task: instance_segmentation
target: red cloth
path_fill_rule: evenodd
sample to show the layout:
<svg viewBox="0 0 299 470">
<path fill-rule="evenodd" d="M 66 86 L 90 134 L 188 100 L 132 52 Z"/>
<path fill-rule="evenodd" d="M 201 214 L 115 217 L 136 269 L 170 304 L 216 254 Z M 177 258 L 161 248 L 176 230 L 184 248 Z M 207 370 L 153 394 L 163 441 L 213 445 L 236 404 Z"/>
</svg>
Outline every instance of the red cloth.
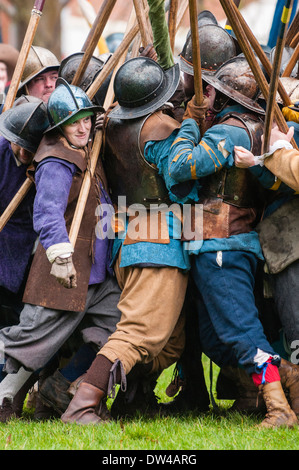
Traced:
<svg viewBox="0 0 299 470">
<path fill-rule="evenodd" d="M 260 373 L 254 373 L 252 374 L 252 378 L 254 383 L 257 387 L 262 384 L 267 383 L 275 382 L 276 381 L 280 381 L 280 375 L 277 366 L 272 364 L 271 363 L 272 358 L 270 358 L 263 366 L 263 367 Z"/>
</svg>

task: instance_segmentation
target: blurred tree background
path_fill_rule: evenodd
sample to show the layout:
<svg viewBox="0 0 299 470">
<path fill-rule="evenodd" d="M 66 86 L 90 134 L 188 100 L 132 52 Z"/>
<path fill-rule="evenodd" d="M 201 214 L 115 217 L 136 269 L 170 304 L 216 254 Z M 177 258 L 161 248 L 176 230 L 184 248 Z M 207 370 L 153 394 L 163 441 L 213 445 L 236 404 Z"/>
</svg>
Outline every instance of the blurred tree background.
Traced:
<svg viewBox="0 0 299 470">
<path fill-rule="evenodd" d="M 57 57 L 61 57 L 61 28 L 60 17 L 61 11 L 71 0 L 51 0 L 45 2 L 42 15 L 42 27 L 38 27 L 35 38 L 35 43 L 52 51 Z M 0 11 L 7 15 L 15 26 L 16 34 L 16 43 L 15 47 L 20 50 L 28 25 L 34 4 L 34 0 L 11 0 L 8 2 L 1 0 L 0 5 Z"/>
</svg>

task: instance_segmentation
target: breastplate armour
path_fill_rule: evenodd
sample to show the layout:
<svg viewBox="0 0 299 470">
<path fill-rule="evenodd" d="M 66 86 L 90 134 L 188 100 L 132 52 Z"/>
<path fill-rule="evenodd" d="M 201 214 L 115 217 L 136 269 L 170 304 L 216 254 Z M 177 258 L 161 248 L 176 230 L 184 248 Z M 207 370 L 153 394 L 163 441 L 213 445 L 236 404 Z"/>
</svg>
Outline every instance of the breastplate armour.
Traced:
<svg viewBox="0 0 299 470">
<path fill-rule="evenodd" d="M 113 203 L 117 203 L 118 196 L 126 196 L 126 202 L 127 206 L 133 204 L 143 204 L 146 208 L 152 203 L 159 204 L 168 201 L 168 193 L 163 178 L 158 174 L 158 170 L 146 161 L 143 155 L 140 143 L 140 135 L 142 127 L 149 116 L 138 119 L 126 120 L 108 119 L 106 128 L 103 155 L 103 163 L 111 193 L 110 196 Z"/>
<path fill-rule="evenodd" d="M 216 197 L 220 198 L 225 202 L 240 207 L 258 207 L 262 201 L 261 200 L 262 188 L 254 175 L 247 169 L 234 167 L 227 169 L 225 168 L 218 172 L 203 179 L 203 193 L 208 197 Z M 250 115 L 234 113 L 229 113 L 219 123 L 227 124 L 244 128 L 247 132 L 250 138 L 251 144 L 251 151 L 255 154 L 259 154 L 260 150 L 261 142 L 260 138 L 263 132 L 263 123 L 260 119 Z"/>
</svg>

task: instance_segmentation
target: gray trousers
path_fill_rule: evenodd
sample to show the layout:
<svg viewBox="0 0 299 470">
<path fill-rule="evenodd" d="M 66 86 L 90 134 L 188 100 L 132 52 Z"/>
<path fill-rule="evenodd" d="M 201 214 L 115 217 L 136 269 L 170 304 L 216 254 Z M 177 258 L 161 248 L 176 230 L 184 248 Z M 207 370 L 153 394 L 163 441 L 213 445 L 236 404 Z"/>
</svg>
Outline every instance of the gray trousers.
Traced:
<svg viewBox="0 0 299 470">
<path fill-rule="evenodd" d="M 298 347 L 299 335 L 299 259 L 286 268 L 281 272 L 272 276 L 272 279 L 274 287 L 274 298 L 276 306 L 289 347 L 292 349 L 292 342 L 297 341 L 296 349 Z"/>
<path fill-rule="evenodd" d="M 15 374 L 22 365 L 26 370 L 36 371 L 44 367 L 79 327 L 84 343 L 93 343 L 99 350 L 107 341 L 109 336 L 113 333 L 120 318 L 120 312 L 117 307 L 121 291 L 115 278 L 108 277 L 103 283 L 89 286 L 87 296 L 85 308 L 83 312 L 75 312 L 55 310 L 29 304 L 25 304 L 20 316 L 19 324 L 0 330 L 0 345 L 5 357 L 5 372 Z"/>
</svg>

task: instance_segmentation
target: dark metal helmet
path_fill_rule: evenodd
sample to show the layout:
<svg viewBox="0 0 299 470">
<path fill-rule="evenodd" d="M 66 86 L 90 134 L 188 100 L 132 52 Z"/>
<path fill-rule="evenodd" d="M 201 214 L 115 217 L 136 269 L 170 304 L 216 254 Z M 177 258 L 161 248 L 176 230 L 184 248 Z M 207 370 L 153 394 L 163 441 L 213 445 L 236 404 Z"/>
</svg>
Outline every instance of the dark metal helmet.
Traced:
<svg viewBox="0 0 299 470">
<path fill-rule="evenodd" d="M 87 67 L 80 84 L 79 85 L 82 90 L 86 92 L 89 88 L 93 82 L 95 78 L 101 71 L 104 65 L 109 59 L 113 55 L 109 53 L 107 54 L 103 54 L 98 57 L 92 56 Z M 62 60 L 58 73 L 59 77 L 63 78 L 70 84 L 71 84 L 84 54 L 83 52 L 78 52 L 71 55 Z M 105 81 L 98 91 L 94 97 L 94 101 L 99 105 L 103 105 L 105 97 L 109 85 L 111 74 Z"/>
<path fill-rule="evenodd" d="M 164 71 L 157 62 L 147 57 L 140 56 L 127 61 L 120 67 L 115 76 L 114 83 L 114 89 L 115 97 L 119 104 L 110 112 L 109 116 L 121 119 L 134 119 L 153 112 L 158 109 L 169 100 L 176 90 L 180 79 L 180 74 L 179 65 L 177 64 Z"/>
<path fill-rule="evenodd" d="M 201 65 L 202 69 L 208 72 L 212 72 L 225 62 L 235 56 L 237 52 L 234 40 L 226 30 L 217 24 L 208 24 L 201 25 L 198 29 L 200 49 Z M 191 34 L 188 34 L 182 51 L 179 56 L 179 62 L 182 71 L 190 75 L 194 75 L 193 64 L 192 41 Z"/>
<path fill-rule="evenodd" d="M 122 41 L 124 36 L 124 33 L 119 32 L 115 32 L 110 34 L 105 38 L 106 44 L 108 48 L 111 53 L 114 53 Z"/>
<path fill-rule="evenodd" d="M 238 56 L 229 60 L 219 67 L 215 73 L 211 74 L 204 71 L 202 73 L 202 78 L 208 83 L 223 94 L 249 109 L 260 114 L 265 114 L 264 110 L 257 102 L 260 91 L 252 71 L 247 61 L 244 57 Z"/>
<path fill-rule="evenodd" d="M 280 75 L 282 75 L 293 54 L 294 50 L 294 49 L 289 46 L 285 46 L 282 53 L 281 64 L 280 71 Z M 299 74 L 299 60 L 297 60 L 297 62 L 292 71 L 290 75 L 290 77 L 298 78 Z M 273 47 L 270 53 L 270 62 L 273 63 L 275 55 L 275 51 L 276 47 Z"/>
<path fill-rule="evenodd" d="M 35 97 L 27 96 L 23 96 L 14 102 L 14 106 L 0 115 L 0 134 L 8 140 L 33 153 L 35 153 L 38 147 L 44 132 L 49 127 L 49 122 L 46 105 L 43 101 Z"/>
<path fill-rule="evenodd" d="M 19 90 L 31 80 L 35 77 L 41 73 L 46 72 L 52 70 L 58 70 L 60 64 L 56 56 L 52 52 L 45 48 L 38 46 L 31 46 L 26 62 L 19 87 Z"/>
<path fill-rule="evenodd" d="M 198 15 L 198 27 L 208 24 L 213 24 L 217 25 L 218 23 L 216 18 L 211 12 L 207 10 L 202 10 Z M 189 32 L 188 34 L 190 34 Z"/>
<path fill-rule="evenodd" d="M 76 86 L 68 84 L 68 82 L 62 78 L 58 78 L 55 89 L 50 96 L 47 107 L 50 124 L 50 127 L 45 131 L 47 132 L 62 125 L 67 123 L 67 121 L 83 111 L 91 111 L 94 115 L 98 112 L 105 112 L 103 107 L 94 105 L 85 92 L 80 88 Z"/>
</svg>

